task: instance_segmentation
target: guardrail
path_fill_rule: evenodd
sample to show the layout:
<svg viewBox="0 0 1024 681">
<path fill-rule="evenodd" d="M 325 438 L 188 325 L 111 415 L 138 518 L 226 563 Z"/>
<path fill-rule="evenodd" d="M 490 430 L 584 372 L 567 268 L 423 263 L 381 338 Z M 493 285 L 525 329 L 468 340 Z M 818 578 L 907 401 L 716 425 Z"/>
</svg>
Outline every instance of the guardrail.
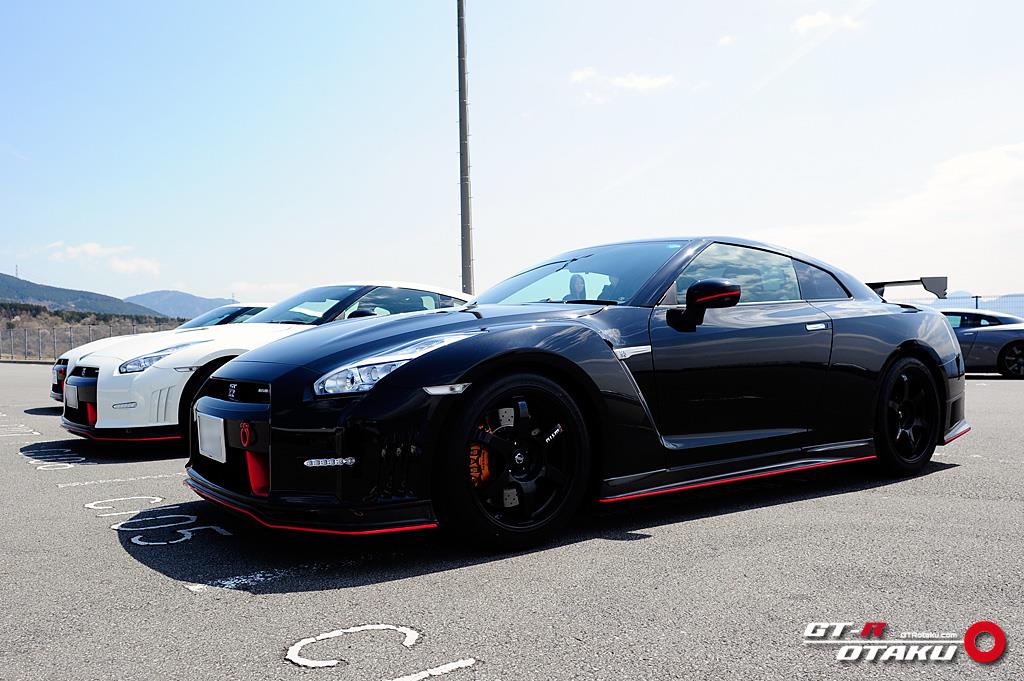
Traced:
<svg viewBox="0 0 1024 681">
<path fill-rule="evenodd" d="M 13 360 L 54 360 L 62 354 L 73 348 L 101 338 L 175 329 L 179 322 L 163 324 L 88 325 L 72 325 L 55 327 L 13 326 L 8 322 L 5 328 L 0 328 L 0 359 Z"/>
</svg>

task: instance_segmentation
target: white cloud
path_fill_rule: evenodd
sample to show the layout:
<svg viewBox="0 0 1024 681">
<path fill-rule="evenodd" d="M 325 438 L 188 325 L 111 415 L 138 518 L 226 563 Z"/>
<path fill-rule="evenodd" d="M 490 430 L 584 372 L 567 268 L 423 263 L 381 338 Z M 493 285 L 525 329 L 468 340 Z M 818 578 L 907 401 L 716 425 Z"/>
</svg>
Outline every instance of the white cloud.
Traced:
<svg viewBox="0 0 1024 681">
<path fill-rule="evenodd" d="M 118 256 L 113 256 L 108 259 L 107 263 L 112 270 L 119 273 L 128 274 L 132 274 L 143 273 L 155 276 L 160 274 L 161 265 L 156 259 L 143 257 L 125 258 Z"/>
<path fill-rule="evenodd" d="M 1006 245 L 1015 242 L 1024 231 L 1024 142 L 962 154 L 936 164 L 918 190 L 894 199 L 882 201 L 850 213 L 845 222 L 778 228 L 761 233 L 764 238 L 815 254 L 866 280 L 941 275 L 950 275 L 950 290 L 965 289 L 983 295 L 1024 291 L 1019 272 L 1019 253 Z M 879 252 L 892 256 L 879 258 Z"/>
<path fill-rule="evenodd" d="M 112 246 L 104 245 L 94 242 L 88 242 L 76 245 L 67 245 L 62 241 L 56 241 L 46 246 L 47 250 L 51 251 L 49 258 L 55 262 L 84 261 L 94 262 L 99 261 L 105 264 L 114 272 L 125 274 L 136 274 L 141 273 L 155 276 L 159 274 L 161 266 L 157 259 L 142 257 L 132 257 L 125 255 L 132 251 L 132 246 L 122 245 Z"/>
<path fill-rule="evenodd" d="M 674 87 L 677 83 L 674 74 L 644 74 L 632 72 L 620 75 L 607 76 L 591 66 L 570 71 L 569 81 L 583 87 L 582 94 L 585 99 L 594 103 L 602 104 L 608 101 L 616 91 L 628 91 L 642 93 L 649 93 Z"/>
<path fill-rule="evenodd" d="M 717 44 L 722 47 L 726 47 L 734 45 L 736 42 L 736 37 L 732 35 L 723 35 L 718 39 Z"/>
<path fill-rule="evenodd" d="M 583 68 L 574 70 L 570 73 L 570 81 L 576 83 L 586 82 L 595 79 L 598 75 L 597 70 L 592 67 Z"/>
<path fill-rule="evenodd" d="M 840 16 L 834 16 L 825 11 L 819 11 L 815 13 L 804 15 L 795 20 L 791 26 L 791 30 L 802 35 L 809 32 L 826 29 L 830 31 L 841 29 L 855 30 L 862 27 L 862 23 L 854 17 L 848 14 Z"/>
<path fill-rule="evenodd" d="M 612 77 L 609 82 L 613 87 L 644 92 L 652 91 L 674 86 L 676 82 L 674 75 L 660 75 L 638 74 L 631 72 L 622 76 Z"/>
</svg>

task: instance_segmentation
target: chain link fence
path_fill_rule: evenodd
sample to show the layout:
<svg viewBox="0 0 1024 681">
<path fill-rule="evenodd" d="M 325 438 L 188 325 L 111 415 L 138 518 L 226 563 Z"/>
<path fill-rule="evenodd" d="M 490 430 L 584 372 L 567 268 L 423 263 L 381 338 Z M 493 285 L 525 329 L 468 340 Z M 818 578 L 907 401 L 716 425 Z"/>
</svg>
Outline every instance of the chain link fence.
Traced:
<svg viewBox="0 0 1024 681">
<path fill-rule="evenodd" d="M 901 302 L 933 307 L 939 310 L 964 309 L 972 309 L 985 310 L 1002 313 L 1024 318 L 1024 294 L 1011 294 L 994 296 L 974 295 L 952 295 L 945 299 L 928 298 L 914 299 L 897 299 Z"/>
<path fill-rule="evenodd" d="M 175 321 L 170 323 L 152 324 L 73 325 L 52 327 L 6 325 L 0 329 L 0 359 L 13 360 L 54 360 L 62 354 L 71 349 L 102 338 L 174 329 L 180 322 Z"/>
</svg>

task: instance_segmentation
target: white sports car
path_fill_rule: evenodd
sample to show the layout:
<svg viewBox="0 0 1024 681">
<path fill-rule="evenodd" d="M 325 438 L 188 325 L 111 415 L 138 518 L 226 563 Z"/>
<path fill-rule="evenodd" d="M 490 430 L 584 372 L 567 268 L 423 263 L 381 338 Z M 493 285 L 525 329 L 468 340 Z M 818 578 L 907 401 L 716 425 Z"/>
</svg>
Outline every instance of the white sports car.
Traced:
<svg viewBox="0 0 1024 681">
<path fill-rule="evenodd" d="M 120 343 L 106 345 L 69 363 L 64 389 L 63 427 L 72 433 L 96 440 L 136 441 L 180 439 L 187 431 L 188 411 L 196 393 L 214 371 L 228 360 L 271 341 L 332 321 L 452 307 L 466 302 L 462 293 L 422 285 L 389 283 L 359 283 L 319 287 L 305 291 L 266 309 L 244 323 L 184 330 L 124 338 Z"/>
<path fill-rule="evenodd" d="M 232 303 L 215 308 L 192 319 L 171 330 L 138 334 L 152 339 L 159 334 L 167 334 L 186 329 L 192 329 L 243 322 L 265 309 L 268 305 L 260 304 Z M 96 352 L 106 347 L 123 342 L 129 336 L 119 335 L 106 337 L 73 348 L 56 359 L 51 371 L 51 381 L 50 398 L 63 403 L 63 390 L 69 364 L 87 354 Z"/>
</svg>

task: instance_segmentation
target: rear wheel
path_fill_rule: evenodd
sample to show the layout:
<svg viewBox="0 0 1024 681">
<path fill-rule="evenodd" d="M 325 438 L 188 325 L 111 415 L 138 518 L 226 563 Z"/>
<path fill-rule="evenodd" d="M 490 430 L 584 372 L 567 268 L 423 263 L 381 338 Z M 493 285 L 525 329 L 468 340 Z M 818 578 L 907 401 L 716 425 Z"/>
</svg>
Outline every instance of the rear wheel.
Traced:
<svg viewBox="0 0 1024 681">
<path fill-rule="evenodd" d="M 917 359 L 908 357 L 897 360 L 890 368 L 883 381 L 876 419 L 875 445 L 878 458 L 888 472 L 899 475 L 909 475 L 919 472 L 932 457 L 940 435 L 940 416 L 939 393 L 932 375 L 927 366 Z"/>
<path fill-rule="evenodd" d="M 586 489 L 590 466 L 588 433 L 580 411 L 571 396 L 555 382 L 535 374 L 513 374 L 465 395 L 468 408 L 459 418 L 442 453 L 436 487 L 435 504 L 442 526 L 493 548 L 516 549 L 542 541 L 564 525 L 580 507 Z"/>
<path fill-rule="evenodd" d="M 1016 342 L 1010 344 L 1004 348 L 1000 354 L 998 365 L 999 370 L 1001 374 L 1008 378 L 1017 379 L 1024 379 L 1024 343 Z"/>
</svg>

